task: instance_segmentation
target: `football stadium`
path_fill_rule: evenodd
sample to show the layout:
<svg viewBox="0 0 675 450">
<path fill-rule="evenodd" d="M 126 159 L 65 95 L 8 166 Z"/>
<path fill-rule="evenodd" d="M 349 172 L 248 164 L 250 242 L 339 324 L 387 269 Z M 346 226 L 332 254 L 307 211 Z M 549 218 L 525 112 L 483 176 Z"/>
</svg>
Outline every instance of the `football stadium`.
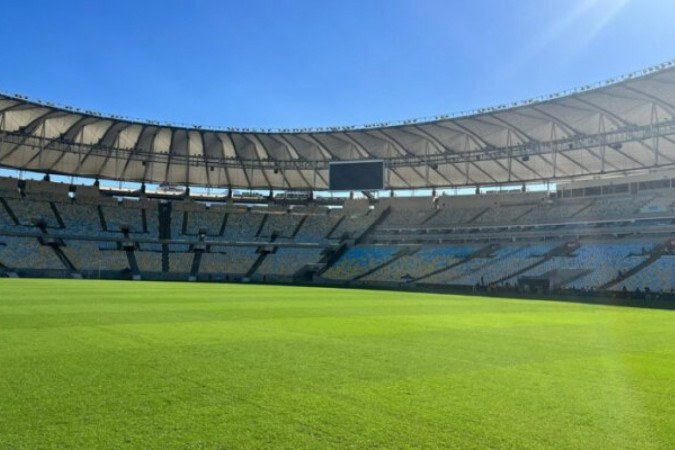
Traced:
<svg viewBox="0 0 675 450">
<path fill-rule="evenodd" d="M 0 164 L 7 168 L 45 174 L 41 179 L 0 178 L 0 271 L 9 278 L 58 278 L 269 283 L 458 292 L 579 296 L 667 304 L 675 295 L 675 65 L 669 63 L 570 93 L 428 121 L 346 128 L 257 131 L 188 128 L 127 120 L 5 95 L 0 98 Z M 555 183 L 557 189 L 529 190 L 527 185 Z M 100 179 L 119 181 L 118 187 L 101 187 Z M 350 193 L 346 196 L 325 195 L 335 191 Z M 120 182 L 136 183 L 135 190 Z M 80 184 L 67 180 L 90 179 Z"/>
<path fill-rule="evenodd" d="M 669 62 L 568 91 L 458 114 L 358 126 L 291 128 L 221 128 L 132 119 L 7 93 L 0 94 L 0 336 L 0 449 L 105 448 L 608 448 L 675 449 L 675 63 Z"/>
</svg>

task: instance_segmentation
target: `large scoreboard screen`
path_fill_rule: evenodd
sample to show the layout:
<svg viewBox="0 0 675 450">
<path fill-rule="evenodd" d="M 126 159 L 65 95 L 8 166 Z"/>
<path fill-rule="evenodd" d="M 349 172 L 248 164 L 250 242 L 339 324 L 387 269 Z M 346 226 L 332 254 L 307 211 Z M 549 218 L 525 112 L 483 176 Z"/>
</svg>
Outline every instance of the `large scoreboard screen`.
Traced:
<svg viewBox="0 0 675 450">
<path fill-rule="evenodd" d="M 363 161 L 333 162 L 329 163 L 329 189 L 337 191 L 379 190 L 384 189 L 384 163 L 380 160 L 374 160 L 370 161 Z"/>
</svg>

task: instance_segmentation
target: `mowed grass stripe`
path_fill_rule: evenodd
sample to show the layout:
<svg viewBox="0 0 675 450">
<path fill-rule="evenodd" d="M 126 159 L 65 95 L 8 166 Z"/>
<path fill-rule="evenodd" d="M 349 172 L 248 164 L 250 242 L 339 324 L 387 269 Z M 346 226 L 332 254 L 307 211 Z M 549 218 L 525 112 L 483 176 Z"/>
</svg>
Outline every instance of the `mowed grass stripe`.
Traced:
<svg viewBox="0 0 675 450">
<path fill-rule="evenodd" d="M 546 302 L 392 292 L 236 285 L 58 280 L 0 280 L 0 448 L 603 448 L 675 448 L 675 313 L 666 311 Z"/>
</svg>

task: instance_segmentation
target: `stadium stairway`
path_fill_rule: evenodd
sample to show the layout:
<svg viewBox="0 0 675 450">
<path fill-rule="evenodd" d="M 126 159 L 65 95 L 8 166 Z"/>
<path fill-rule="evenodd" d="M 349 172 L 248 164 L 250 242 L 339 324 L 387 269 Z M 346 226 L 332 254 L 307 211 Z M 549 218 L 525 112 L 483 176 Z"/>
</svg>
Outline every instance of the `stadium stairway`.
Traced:
<svg viewBox="0 0 675 450">
<path fill-rule="evenodd" d="M 263 247 L 259 247 L 258 250 L 259 255 L 251 267 L 247 272 L 245 276 L 249 278 L 253 276 L 257 270 L 262 264 L 269 253 L 268 251 L 263 250 Z"/>
<path fill-rule="evenodd" d="M 222 236 L 224 235 L 227 224 L 229 217 L 229 213 L 225 213 L 218 233 L 218 236 Z"/>
<path fill-rule="evenodd" d="M 201 260 L 203 252 L 201 251 L 195 251 L 194 254 L 193 261 L 190 270 L 189 281 L 196 281 L 198 276 L 199 270 L 201 264 Z"/>
<path fill-rule="evenodd" d="M 61 229 L 65 229 L 67 227 L 66 226 L 62 218 L 60 213 L 57 208 L 54 202 L 49 202 L 50 207 L 58 224 Z"/>
<path fill-rule="evenodd" d="M 569 276 L 564 277 L 559 283 L 552 285 L 555 287 L 559 287 L 564 284 L 568 284 L 573 282 L 593 272 L 590 270 L 580 270 L 572 269 L 568 271 Z"/>
<path fill-rule="evenodd" d="M 594 201 L 589 202 L 588 204 L 570 216 L 568 217 L 571 218 L 575 217 L 579 215 L 590 208 L 592 208 L 596 203 L 595 199 Z"/>
<path fill-rule="evenodd" d="M 452 269 L 462 264 L 464 264 L 476 258 L 488 256 L 492 254 L 499 246 L 495 244 L 490 244 L 484 247 L 483 247 L 457 262 L 453 263 L 432 271 L 417 278 L 412 280 L 413 284 L 426 279 L 438 274 Z"/>
<path fill-rule="evenodd" d="M 345 216 L 341 216 L 336 222 L 335 224 L 326 235 L 325 238 L 328 239 L 330 238 L 333 233 L 340 225 L 345 219 Z"/>
<path fill-rule="evenodd" d="M 494 285 L 499 284 L 516 277 L 529 271 L 557 256 L 564 256 L 576 250 L 579 246 L 576 241 L 568 241 L 552 249 L 542 258 L 532 264 L 525 267 L 515 272 L 498 279 L 493 282 Z"/>
<path fill-rule="evenodd" d="M 470 224 L 472 223 L 485 214 L 492 208 L 488 207 L 484 209 L 465 223 L 466 224 Z"/>
<path fill-rule="evenodd" d="M 359 243 L 364 241 L 370 232 L 379 226 L 388 217 L 391 212 L 391 207 L 387 207 L 373 223 L 355 240 L 349 239 L 341 241 L 339 247 L 335 250 L 327 250 L 324 257 L 319 262 L 323 267 L 317 271 L 316 270 L 315 276 L 320 277 L 337 262 L 350 248 Z M 334 231 L 338 229 L 343 220 L 348 220 L 343 215 L 335 224 L 325 237 L 330 238 Z"/>
<path fill-rule="evenodd" d="M 600 287 L 599 289 L 608 290 L 639 272 L 650 266 L 660 259 L 664 255 L 669 253 L 664 243 L 657 246 L 650 251 L 650 256 L 646 260 L 629 270 L 623 273 L 613 280 Z"/>
<path fill-rule="evenodd" d="M 322 272 L 325 267 L 325 263 L 321 262 L 312 263 L 306 264 L 300 268 L 297 272 L 293 274 L 293 280 L 297 282 L 302 282 L 313 281 L 317 274 Z M 325 249 L 324 252 L 325 255 Z"/>
<path fill-rule="evenodd" d="M 328 250 L 324 258 L 319 262 L 324 266 L 314 274 L 319 277 L 328 270 L 353 246 L 364 241 L 370 232 L 375 229 L 387 218 L 391 211 L 391 207 L 387 207 L 371 225 L 354 240 L 350 239 L 342 240 L 339 247 L 334 251 Z M 344 216 L 340 218 L 327 235 L 329 238 L 344 220 L 348 220 Z"/>
<path fill-rule="evenodd" d="M 165 203 L 159 203 L 158 208 L 158 216 L 159 220 L 158 229 L 158 233 L 159 239 L 166 240 L 172 238 L 171 233 L 172 207 L 172 202 L 167 202 Z"/>
<path fill-rule="evenodd" d="M 60 245 L 56 244 L 50 246 L 53 250 L 57 256 L 67 269 L 69 270 L 71 277 L 76 278 L 83 278 L 80 272 L 74 265 L 61 249 Z"/>
<path fill-rule="evenodd" d="M 182 235 L 187 235 L 187 230 L 189 218 L 188 212 L 186 211 L 184 211 L 182 215 L 182 219 L 181 232 Z"/>
<path fill-rule="evenodd" d="M 416 246 L 412 247 L 406 247 L 397 252 L 392 258 L 377 266 L 367 271 L 352 278 L 350 281 L 357 281 L 387 266 L 393 263 L 402 257 L 408 255 L 412 255 L 420 250 L 421 246 Z"/>
<path fill-rule="evenodd" d="M 46 226 L 38 226 L 38 228 L 42 234 L 38 239 L 39 244 L 50 248 L 61 262 L 72 278 L 83 278 L 80 272 L 61 249 L 61 246 L 64 245 L 63 240 L 49 235 Z"/>
<path fill-rule="evenodd" d="M 7 203 L 4 198 L 0 198 L 0 207 L 4 208 L 9 217 L 11 218 L 15 225 L 19 225 L 19 221 L 17 217 Z"/>
<path fill-rule="evenodd" d="M 362 235 L 355 237 L 355 244 L 359 244 L 365 241 L 369 234 L 381 224 L 384 222 L 391 212 L 391 207 L 389 206 L 384 209 L 377 219 L 360 234 Z"/>
<path fill-rule="evenodd" d="M 257 249 L 259 256 L 248 271 L 245 276 L 249 278 L 253 276 L 257 270 L 262 264 L 268 255 L 268 254 L 276 252 L 279 247 L 275 247 L 270 250 L 266 246 L 262 246 Z M 262 221 L 261 225 L 258 231 L 258 235 L 262 231 L 267 215 L 265 217 Z M 274 242 L 278 237 L 275 233 L 271 235 L 270 242 Z"/>
<path fill-rule="evenodd" d="M 128 260 L 129 266 L 131 270 L 132 274 L 132 279 L 137 280 L 141 280 L 142 278 L 133 248 L 128 246 L 125 250 Z"/>
<path fill-rule="evenodd" d="M 349 249 L 352 245 L 347 242 L 342 242 L 340 246 L 334 250 L 329 249 L 325 251 L 325 256 L 318 262 L 324 266 L 316 272 L 316 277 L 319 277 L 334 265 Z"/>
<path fill-rule="evenodd" d="M 260 224 L 257 231 L 256 232 L 255 236 L 256 238 L 259 237 L 263 230 L 265 226 L 265 224 L 269 216 L 269 214 L 264 214 Z"/>
<path fill-rule="evenodd" d="M 307 219 L 308 217 L 307 215 L 303 215 L 297 226 L 295 228 L 291 234 L 291 238 L 294 239 L 295 239 L 298 233 Z"/>
<path fill-rule="evenodd" d="M 161 246 L 162 251 L 161 260 L 161 264 L 162 272 L 167 274 L 170 270 L 170 266 L 169 245 L 165 243 Z"/>
<path fill-rule="evenodd" d="M 523 213 L 519 215 L 512 220 L 513 223 L 518 223 L 524 218 L 532 212 L 536 210 L 539 207 L 536 205 L 534 205 Z"/>
<path fill-rule="evenodd" d="M 435 209 L 434 211 L 421 222 L 420 225 L 424 225 L 431 220 L 442 211 L 439 209 Z"/>
<path fill-rule="evenodd" d="M 108 229 L 104 214 L 101 205 L 98 205 L 97 208 L 99 218 L 101 226 L 102 231 L 108 231 Z"/>
<path fill-rule="evenodd" d="M 148 227 L 147 212 L 145 208 L 141 209 L 141 221 L 142 229 L 144 233 L 148 233 L 149 232 Z"/>
</svg>

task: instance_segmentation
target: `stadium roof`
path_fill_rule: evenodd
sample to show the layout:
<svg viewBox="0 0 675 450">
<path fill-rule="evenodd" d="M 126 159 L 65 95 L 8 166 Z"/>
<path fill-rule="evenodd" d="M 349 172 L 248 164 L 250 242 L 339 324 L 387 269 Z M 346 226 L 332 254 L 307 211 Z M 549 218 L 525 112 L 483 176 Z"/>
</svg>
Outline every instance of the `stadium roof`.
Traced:
<svg viewBox="0 0 675 450">
<path fill-rule="evenodd" d="M 117 180 L 199 186 L 262 189 L 327 189 L 329 161 L 383 159 L 385 163 L 387 188 L 419 188 L 530 182 L 616 176 L 675 164 L 675 63 L 666 63 L 640 72 L 575 90 L 499 107 L 482 109 L 461 115 L 406 121 L 400 123 L 313 129 L 263 130 L 243 129 L 215 129 L 136 120 L 35 101 L 19 95 L 0 95 L 0 167 Z"/>
</svg>

